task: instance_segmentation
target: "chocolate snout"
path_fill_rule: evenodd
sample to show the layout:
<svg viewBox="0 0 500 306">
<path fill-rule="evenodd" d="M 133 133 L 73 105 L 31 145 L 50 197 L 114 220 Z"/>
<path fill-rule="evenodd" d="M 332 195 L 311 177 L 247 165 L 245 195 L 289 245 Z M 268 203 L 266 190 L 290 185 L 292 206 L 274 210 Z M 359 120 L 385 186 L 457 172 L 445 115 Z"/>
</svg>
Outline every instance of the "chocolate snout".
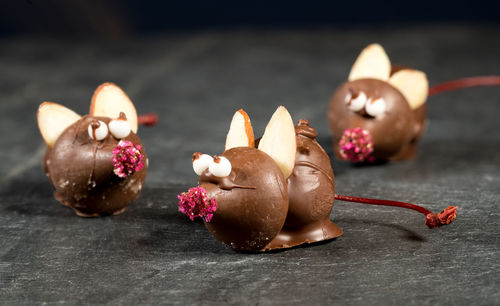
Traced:
<svg viewBox="0 0 500 306">
<path fill-rule="evenodd" d="M 360 127 L 356 127 L 354 128 L 349 128 L 344 131 L 339 143 L 339 149 L 343 159 L 348 160 L 355 163 L 360 162 L 370 162 L 374 159 L 372 155 L 373 151 L 373 143 L 371 135 L 369 131 Z"/>
<path fill-rule="evenodd" d="M 217 185 L 219 182 L 220 178 L 210 173 L 208 169 L 207 169 L 200 175 L 199 179 L 199 183 L 212 183 Z"/>
<path fill-rule="evenodd" d="M 220 188 L 226 190 L 230 190 L 234 188 L 235 188 L 236 184 L 234 182 L 235 175 L 234 171 L 231 171 L 231 172 L 228 176 L 224 177 L 220 177 L 216 176 L 211 173 L 210 173 L 207 168 L 201 175 L 199 179 L 199 184 L 206 183 L 210 183 L 216 185 Z"/>
<path fill-rule="evenodd" d="M 255 189 L 255 186 L 251 186 L 236 184 L 235 182 L 237 174 L 234 168 L 229 175 L 224 177 L 219 177 L 214 175 L 207 170 L 202 173 L 199 179 L 199 184 L 208 183 L 213 184 L 224 190 L 231 190 L 235 188 L 250 189 Z M 240 176 L 244 176 L 244 173 L 240 172 Z"/>
</svg>

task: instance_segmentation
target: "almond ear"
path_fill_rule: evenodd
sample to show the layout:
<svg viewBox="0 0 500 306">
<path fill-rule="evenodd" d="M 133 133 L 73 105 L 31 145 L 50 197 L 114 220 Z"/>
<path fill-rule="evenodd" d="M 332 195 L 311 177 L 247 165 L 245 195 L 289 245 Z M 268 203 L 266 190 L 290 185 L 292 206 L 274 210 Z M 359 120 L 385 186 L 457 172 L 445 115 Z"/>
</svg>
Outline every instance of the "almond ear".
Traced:
<svg viewBox="0 0 500 306">
<path fill-rule="evenodd" d="M 42 137 L 47 145 L 47 146 L 52 147 L 56 141 L 66 128 L 74 123 L 74 122 L 78 121 L 81 117 L 73 111 L 59 104 L 51 102 L 43 102 L 39 107 L 37 114 L 37 120 L 39 129 Z"/>
<path fill-rule="evenodd" d="M 428 85 L 428 80 L 425 73 L 417 70 L 409 69 L 403 69 L 393 74 L 389 80 L 389 84 L 390 84 L 401 92 L 406 99 L 412 109 L 417 109 L 426 102 L 428 95 L 429 90 Z"/>
<path fill-rule="evenodd" d="M 294 168 L 296 153 L 296 140 L 295 129 L 292 118 L 286 108 L 280 105 L 271 118 L 259 143 L 258 149 L 268 154 L 277 164 L 286 178 L 290 176 Z"/>
<path fill-rule="evenodd" d="M 239 109 L 234 115 L 232 119 L 229 131 L 226 138 L 225 151 L 235 147 L 255 147 L 255 140 L 253 130 L 250 119 L 247 113 L 243 109 Z"/>
<path fill-rule="evenodd" d="M 109 117 L 113 119 L 119 117 L 120 112 L 124 112 L 130 124 L 132 132 L 137 133 L 138 128 L 137 113 L 134 105 L 130 99 L 122 89 L 113 83 L 103 83 L 95 90 L 90 107 L 90 115 L 95 116 L 102 116 Z"/>
<path fill-rule="evenodd" d="M 391 65 L 390 61 L 385 51 L 381 45 L 377 44 L 372 44 L 364 48 L 356 60 L 351 69 L 348 79 L 350 81 L 367 78 L 376 79 L 387 81 L 390 75 Z"/>
</svg>

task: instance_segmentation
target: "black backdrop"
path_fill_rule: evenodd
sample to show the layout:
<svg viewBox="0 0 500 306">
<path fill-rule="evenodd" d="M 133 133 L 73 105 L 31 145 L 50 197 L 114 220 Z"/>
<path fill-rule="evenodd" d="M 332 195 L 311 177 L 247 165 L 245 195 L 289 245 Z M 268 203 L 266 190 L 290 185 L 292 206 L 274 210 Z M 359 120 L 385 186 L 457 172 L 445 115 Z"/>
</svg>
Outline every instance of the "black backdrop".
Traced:
<svg viewBox="0 0 500 306">
<path fill-rule="evenodd" d="M 160 1 L 124 0 L 77 0 L 69 1 L 47 0 L 2 0 L 0 10 L 0 36 L 27 35 L 47 35 L 68 38 L 88 37 L 104 39 L 118 39 L 135 35 L 145 35 L 157 32 L 195 30 L 210 28 L 221 29 L 239 27 L 288 27 L 343 26 L 347 27 L 366 26 L 387 26 L 403 24 L 428 23 L 500 23 L 499 11 L 500 5 L 498 1 L 485 2 L 479 1 L 469 1 L 465 4 L 458 1 L 375 1 L 369 0 L 347 1 Z"/>
</svg>

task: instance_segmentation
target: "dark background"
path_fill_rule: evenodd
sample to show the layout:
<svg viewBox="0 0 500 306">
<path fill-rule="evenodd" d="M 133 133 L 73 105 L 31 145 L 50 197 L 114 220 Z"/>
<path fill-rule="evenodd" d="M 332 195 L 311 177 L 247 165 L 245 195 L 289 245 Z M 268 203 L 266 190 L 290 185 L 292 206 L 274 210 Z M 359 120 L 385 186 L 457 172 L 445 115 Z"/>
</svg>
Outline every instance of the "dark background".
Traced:
<svg viewBox="0 0 500 306">
<path fill-rule="evenodd" d="M 39 35 L 66 38 L 78 38 L 121 39 L 132 36 L 205 29 L 225 30 L 244 27 L 263 28 L 344 27 L 393 26 L 436 23 L 495 24 L 500 23 L 499 12 L 500 4 L 496 1 L 373 1 L 366 0 L 348 1 L 167 1 L 113 0 L 102 1 L 90 0 L 60 1 L 56 0 L 2 0 L 0 12 L 0 35 L 8 36 L 23 35 Z"/>
<path fill-rule="evenodd" d="M 0 1 L 0 304 L 11 305 L 99 304 L 126 305 L 134 304 L 358 305 L 500 305 L 500 87 L 473 88 L 434 96 L 427 101 L 429 124 L 419 146 L 419 154 L 413 160 L 370 167 L 358 167 L 334 159 L 326 116 L 328 101 L 337 86 L 344 82 L 357 55 L 369 43 L 380 42 L 392 61 L 425 71 L 431 85 L 466 76 L 500 74 L 500 30 L 497 5 L 469 1 L 467 5 L 449 1 L 353 2 L 251 2 L 76 1 Z M 285 105 L 295 121 L 306 117 L 318 131 L 318 141 L 332 158 L 337 193 L 413 202 L 437 212 L 451 204 L 460 207 L 456 222 L 441 229 L 426 229 L 423 215 L 403 209 L 365 206 L 336 201 L 331 218 L 345 233 L 334 241 L 272 253 L 238 254 L 213 238 L 200 222 L 191 222 L 177 211 L 177 194 L 196 184 L 197 178 L 191 167 L 191 153 L 198 151 L 213 155 L 221 152 L 233 112 L 243 107 L 250 116 L 256 137 L 260 135 L 277 105 Z M 101 82 L 114 81 L 132 98 L 139 113 L 157 112 L 160 122 L 152 128 L 140 127 L 138 133 L 147 151 L 150 165 L 143 193 L 121 216 L 82 219 L 53 199 L 53 189 L 42 171 L 41 162 L 46 147 L 37 129 L 36 111 L 41 101 L 55 101 L 86 115 L 93 91 Z"/>
</svg>

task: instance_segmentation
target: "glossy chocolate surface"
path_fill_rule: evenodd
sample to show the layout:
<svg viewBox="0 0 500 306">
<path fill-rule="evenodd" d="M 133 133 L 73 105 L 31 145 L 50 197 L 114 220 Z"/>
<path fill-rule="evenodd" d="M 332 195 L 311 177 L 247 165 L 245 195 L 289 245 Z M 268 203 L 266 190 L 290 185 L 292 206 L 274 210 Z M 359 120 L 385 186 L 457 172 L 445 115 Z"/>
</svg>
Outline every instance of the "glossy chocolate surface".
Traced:
<svg viewBox="0 0 500 306">
<path fill-rule="evenodd" d="M 218 204 L 218 208 L 211 222 L 205 222 L 206 227 L 214 237 L 236 250 L 243 251 L 260 251 L 278 234 L 284 224 L 288 208 L 288 196 L 286 182 L 281 171 L 272 158 L 265 153 L 255 148 L 245 147 L 238 147 L 225 151 L 222 155 L 230 161 L 232 166 L 232 171 L 228 178 L 232 184 L 247 187 L 229 188 L 222 188 L 218 184 L 222 181 L 204 172 L 200 178 L 199 183 L 207 192 L 209 198 L 215 198 Z"/>
<path fill-rule="evenodd" d="M 56 189 L 54 194 L 55 198 L 63 204 L 74 209 L 78 215 L 88 217 L 117 214 L 123 212 L 128 204 L 139 196 L 146 177 L 147 165 L 145 151 L 139 138 L 132 131 L 125 139 L 142 146 L 141 152 L 144 156 L 144 167 L 139 171 L 125 178 L 120 178 L 113 172 L 112 151 L 119 141 L 110 134 L 103 140 L 96 142 L 88 136 L 88 125 L 95 119 L 100 120 L 108 124 L 111 118 L 103 117 L 84 116 L 72 125 L 68 127 L 58 139 L 52 148 L 48 148 L 43 161 L 43 166 L 47 176 Z"/>
<path fill-rule="evenodd" d="M 414 136 L 408 144 L 402 148 L 400 152 L 390 158 L 390 160 L 404 160 L 412 158 L 416 156 L 417 152 L 417 148 L 418 142 L 424 131 L 427 123 L 427 108 L 425 102 L 423 105 L 413 111 L 414 116 L 415 120 L 414 131 Z"/>
<path fill-rule="evenodd" d="M 394 159 L 399 155 L 401 159 L 408 158 L 412 154 L 405 154 L 405 150 L 414 151 L 414 145 L 422 133 L 426 118 L 426 110 L 425 105 L 415 110 L 412 110 L 403 95 L 395 88 L 386 82 L 373 79 L 360 79 L 342 84 L 336 91 L 331 100 L 328 112 L 329 123 L 334 139 L 334 150 L 338 158 L 343 159 L 339 153 L 339 142 L 345 129 L 359 127 L 368 130 L 373 141 L 374 149 L 373 156 L 377 159 L 381 160 Z M 346 97 L 349 93 L 362 91 L 370 98 L 383 98 L 386 103 L 386 110 L 384 114 L 377 117 L 372 117 L 362 112 L 357 112 L 350 110 L 346 102 Z"/>
<path fill-rule="evenodd" d="M 219 188 L 226 190 L 231 190 L 236 188 L 249 189 L 256 189 L 256 186 L 252 185 L 242 185 L 238 184 L 235 182 L 236 178 L 236 171 L 232 171 L 227 177 L 218 177 L 214 175 L 207 171 L 206 171 L 201 174 L 199 181 L 199 184 L 206 183 L 204 182 L 216 184 Z"/>
<path fill-rule="evenodd" d="M 300 120 L 296 128 L 297 153 L 294 171 L 288 179 L 289 207 L 287 217 L 283 228 L 276 238 L 265 248 L 269 250 L 296 246 L 305 243 L 311 243 L 331 239 L 342 235 L 342 230 L 330 221 L 330 214 L 334 204 L 335 194 L 334 174 L 327 154 L 315 139 L 317 133 L 314 128 L 310 127 L 306 120 Z"/>
</svg>

